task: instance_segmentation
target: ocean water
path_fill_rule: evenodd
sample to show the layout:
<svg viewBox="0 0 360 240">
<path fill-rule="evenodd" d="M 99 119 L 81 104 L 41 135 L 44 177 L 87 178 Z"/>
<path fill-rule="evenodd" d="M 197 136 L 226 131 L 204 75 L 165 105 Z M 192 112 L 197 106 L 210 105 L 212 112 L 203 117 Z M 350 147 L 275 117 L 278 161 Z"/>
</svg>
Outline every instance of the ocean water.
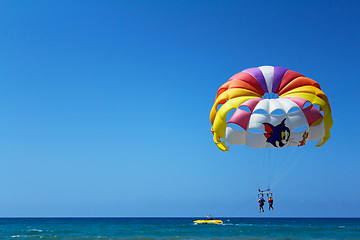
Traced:
<svg viewBox="0 0 360 240">
<path fill-rule="evenodd" d="M 75 239 L 89 239 L 140 240 L 165 239 L 192 239 L 196 240 L 209 239 L 224 239 L 228 240 L 247 239 L 253 240 L 260 239 L 270 240 L 277 239 L 360 239 L 360 219 L 320 218 L 220 218 L 224 221 L 224 225 L 195 225 L 191 222 L 196 218 L 0 218 L 0 239 Z"/>
</svg>

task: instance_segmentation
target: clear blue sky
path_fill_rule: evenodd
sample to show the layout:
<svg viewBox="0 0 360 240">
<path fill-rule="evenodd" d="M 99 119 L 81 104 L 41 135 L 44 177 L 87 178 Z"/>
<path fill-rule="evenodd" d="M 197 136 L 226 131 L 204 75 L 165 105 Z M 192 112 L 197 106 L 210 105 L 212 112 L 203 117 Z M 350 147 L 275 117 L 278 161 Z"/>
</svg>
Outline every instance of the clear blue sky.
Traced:
<svg viewBox="0 0 360 240">
<path fill-rule="evenodd" d="M 148 1 L 1 1 L 0 9 L 0 216 L 200 216 L 210 213 L 217 216 L 257 216 L 256 186 L 251 178 L 257 174 L 256 158 L 253 151 L 237 145 L 227 153 L 222 152 L 213 144 L 209 116 L 217 89 L 234 74 L 246 68 L 264 65 L 282 66 L 301 73 L 317 81 L 329 98 L 333 113 L 334 124 L 331 138 L 322 148 L 310 149 L 293 169 L 274 189 L 276 211 L 262 216 L 360 217 L 359 198 L 359 101 L 358 97 L 360 41 L 360 2 L 354 1 Z"/>
</svg>

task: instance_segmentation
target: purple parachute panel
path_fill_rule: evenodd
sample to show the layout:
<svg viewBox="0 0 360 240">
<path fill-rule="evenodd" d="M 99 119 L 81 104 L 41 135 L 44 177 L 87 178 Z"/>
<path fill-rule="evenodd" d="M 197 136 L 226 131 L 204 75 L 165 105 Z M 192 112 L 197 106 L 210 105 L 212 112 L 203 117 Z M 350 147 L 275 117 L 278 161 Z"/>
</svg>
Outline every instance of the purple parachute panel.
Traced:
<svg viewBox="0 0 360 240">
<path fill-rule="evenodd" d="M 277 90 L 284 75 L 288 70 L 287 68 L 279 67 L 274 67 L 274 75 L 272 88 L 272 92 L 275 93 L 276 93 L 276 89 Z"/>
</svg>

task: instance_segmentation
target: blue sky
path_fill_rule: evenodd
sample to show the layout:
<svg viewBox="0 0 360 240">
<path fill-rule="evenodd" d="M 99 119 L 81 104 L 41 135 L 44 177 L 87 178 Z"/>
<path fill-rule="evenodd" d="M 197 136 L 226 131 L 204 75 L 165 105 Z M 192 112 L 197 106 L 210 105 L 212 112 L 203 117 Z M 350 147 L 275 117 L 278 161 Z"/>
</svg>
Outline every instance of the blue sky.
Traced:
<svg viewBox="0 0 360 240">
<path fill-rule="evenodd" d="M 234 146 L 229 153 L 222 152 L 213 144 L 209 116 L 217 89 L 234 74 L 247 68 L 265 65 L 282 66 L 301 73 L 317 81 L 329 98 L 333 113 L 334 124 L 329 141 L 322 148 L 311 148 L 299 159 L 298 154 L 286 153 L 286 160 L 297 159 L 297 166 L 274 187 L 275 211 L 260 216 L 360 217 L 360 208 L 355 204 L 360 195 L 358 188 L 360 170 L 358 139 L 359 100 L 358 95 L 359 73 L 358 68 L 360 33 L 359 1 L 296 1 L 57 1 L 1 1 L 0 6 L 0 161 L 0 208 L 1 216 L 200 216 L 210 213 L 217 216 L 258 216 L 254 176 L 258 175 L 258 153 L 242 146 Z"/>
</svg>

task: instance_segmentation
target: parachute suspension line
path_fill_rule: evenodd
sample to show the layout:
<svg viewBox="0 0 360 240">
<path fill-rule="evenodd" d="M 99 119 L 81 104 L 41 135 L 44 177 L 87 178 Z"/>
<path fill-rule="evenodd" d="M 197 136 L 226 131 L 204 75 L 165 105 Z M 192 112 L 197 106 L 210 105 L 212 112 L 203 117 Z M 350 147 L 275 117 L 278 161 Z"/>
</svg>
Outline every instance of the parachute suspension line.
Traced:
<svg viewBox="0 0 360 240">
<path fill-rule="evenodd" d="M 242 204 L 238 204 L 240 205 L 236 208 L 232 210 L 225 214 L 227 216 L 233 216 L 234 213 L 239 212 L 241 214 L 243 214 L 239 211 L 244 209 L 248 209 L 251 208 L 248 205 L 252 203 L 256 203 L 257 197 L 257 196 L 250 195 L 250 198 L 246 198 L 245 201 L 242 202 Z M 252 205 L 251 207 L 252 208 Z"/>
<path fill-rule="evenodd" d="M 261 157 L 261 168 L 258 170 L 260 170 L 259 172 L 260 174 L 258 187 L 260 190 L 262 186 L 260 186 L 264 183 L 260 180 L 263 179 L 264 175 L 263 177 L 265 168 L 266 155 L 266 151 L 262 151 L 262 153 L 260 157 Z"/>
<path fill-rule="evenodd" d="M 306 146 L 303 147 L 299 149 L 300 148 L 297 148 L 293 149 L 293 151 L 291 155 L 293 158 L 290 166 L 286 168 L 282 169 L 282 173 L 280 175 L 279 173 L 278 179 L 277 179 L 275 184 L 279 183 L 295 166 L 303 159 L 304 155 L 310 151 L 310 148 Z"/>
<path fill-rule="evenodd" d="M 264 161 L 263 151 L 261 151 L 260 154 L 251 154 L 252 158 L 252 160 L 250 164 L 251 167 L 251 165 L 256 168 L 254 170 L 255 174 L 255 181 L 257 188 L 261 188 L 262 180 L 263 177 Z M 252 151 L 255 151 L 253 148 Z M 258 165 L 254 164 L 257 163 L 258 163 Z"/>
<path fill-rule="evenodd" d="M 256 182 L 257 188 L 260 188 L 261 186 L 261 181 L 262 171 L 262 167 L 263 163 L 261 158 L 260 163 L 262 165 L 256 166 L 255 165 L 256 178 Z M 255 156 L 254 159 L 255 160 L 259 161 L 256 159 L 260 156 L 254 155 Z M 262 158 L 261 154 L 260 157 Z M 256 161 L 253 162 L 256 163 Z"/>
<path fill-rule="evenodd" d="M 271 183 L 272 175 L 271 177 L 272 171 L 271 171 L 272 169 L 272 164 L 273 166 L 271 156 L 270 149 L 267 149 L 268 159 L 268 189 L 272 189 L 269 187 L 271 187 Z"/>
<path fill-rule="evenodd" d="M 284 148 L 280 149 L 276 148 L 270 148 L 268 149 L 269 159 L 269 186 L 270 190 L 272 188 L 276 185 L 275 182 L 280 174 L 285 170 L 281 169 L 286 169 L 288 157 L 286 156 L 290 155 L 288 153 L 289 148 Z"/>
<path fill-rule="evenodd" d="M 293 160 L 291 165 L 283 171 L 284 172 L 280 175 L 279 176 L 274 184 L 275 185 L 276 185 L 286 176 L 297 166 L 300 161 L 301 160 L 302 160 L 305 155 L 305 154 L 309 152 L 309 147 L 305 147 L 305 149 L 301 149 L 303 150 L 298 154 L 292 154 L 292 157 L 293 155 L 295 159 Z M 298 151 L 300 151 L 299 149 Z"/>
<path fill-rule="evenodd" d="M 267 177 L 267 188 L 270 189 L 271 189 L 273 177 L 274 171 L 274 167 L 275 163 L 273 157 L 273 150 L 275 149 L 270 148 L 266 148 L 266 153 L 267 169 L 267 173 L 266 171 Z"/>
<path fill-rule="evenodd" d="M 271 150 L 274 150 L 270 148 L 264 148 L 260 150 L 262 154 L 255 154 L 255 156 L 257 156 L 261 158 L 259 162 L 259 169 L 256 171 L 259 175 L 257 183 L 258 183 L 258 189 L 262 189 L 263 190 L 271 187 L 272 177 L 273 171 L 273 167 Z"/>
<path fill-rule="evenodd" d="M 264 155 L 264 162 L 263 177 L 262 177 L 264 181 L 263 182 L 264 186 L 261 187 L 266 188 L 267 181 L 265 180 L 268 180 L 268 176 L 269 162 L 269 153 L 268 148 L 265 148 Z"/>
<path fill-rule="evenodd" d="M 289 154 L 288 153 L 288 148 L 284 149 L 273 149 L 274 151 L 274 158 L 275 158 L 273 162 L 273 176 L 277 177 L 282 173 L 284 168 L 286 168 L 287 163 Z M 272 182 L 272 187 L 274 187 L 274 182 Z M 271 179 L 275 181 L 277 179 Z"/>
<path fill-rule="evenodd" d="M 247 156 L 241 160 L 244 161 L 244 164 L 239 166 L 243 166 L 242 171 L 242 173 L 246 173 L 245 174 L 250 181 L 258 187 L 260 183 L 259 182 L 259 174 L 258 169 L 255 169 L 255 171 L 249 171 L 249 166 L 250 166 L 255 162 L 256 162 L 253 156 L 250 151 L 247 151 Z M 254 174 L 250 174 L 254 172 L 256 173 Z"/>
</svg>

